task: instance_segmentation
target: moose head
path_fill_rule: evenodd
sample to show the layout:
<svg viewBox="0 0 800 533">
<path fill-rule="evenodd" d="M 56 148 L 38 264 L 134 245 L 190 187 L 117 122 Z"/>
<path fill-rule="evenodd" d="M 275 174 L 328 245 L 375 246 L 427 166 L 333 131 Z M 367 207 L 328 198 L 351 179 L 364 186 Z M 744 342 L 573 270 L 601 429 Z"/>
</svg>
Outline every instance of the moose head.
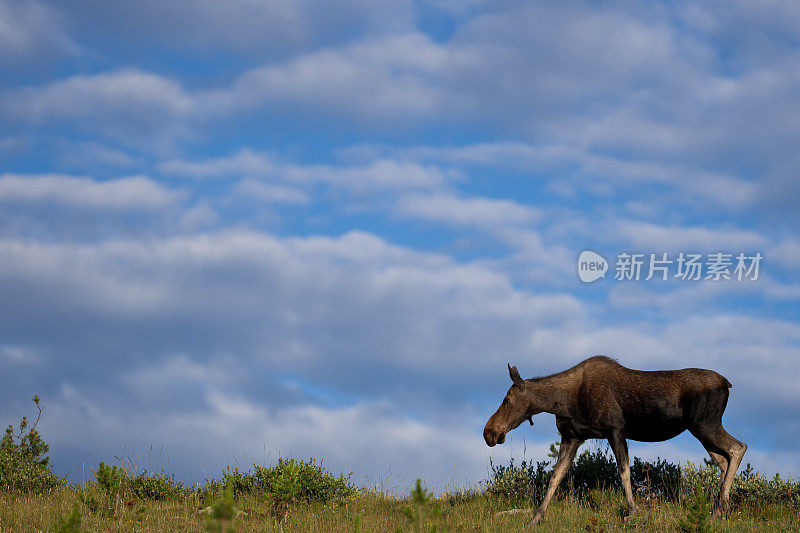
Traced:
<svg viewBox="0 0 800 533">
<path fill-rule="evenodd" d="M 536 410 L 527 389 L 527 382 L 521 378 L 516 366 L 508 365 L 508 371 L 513 384 L 509 389 L 502 403 L 488 421 L 484 429 L 484 438 L 488 446 L 492 447 L 505 441 L 506 434 L 520 425 L 523 421 L 527 420 L 533 425 L 532 416 L 542 410 Z"/>
</svg>

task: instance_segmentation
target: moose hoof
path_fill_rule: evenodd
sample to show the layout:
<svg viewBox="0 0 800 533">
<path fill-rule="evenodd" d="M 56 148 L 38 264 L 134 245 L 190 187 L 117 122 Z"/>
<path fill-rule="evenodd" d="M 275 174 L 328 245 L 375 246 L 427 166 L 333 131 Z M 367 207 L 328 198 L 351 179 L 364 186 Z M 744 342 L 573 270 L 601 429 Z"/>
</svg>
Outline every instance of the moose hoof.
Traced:
<svg viewBox="0 0 800 533">
<path fill-rule="evenodd" d="M 536 525 L 540 523 L 543 519 L 543 515 L 537 512 L 533 517 L 531 521 L 531 525 Z"/>
</svg>

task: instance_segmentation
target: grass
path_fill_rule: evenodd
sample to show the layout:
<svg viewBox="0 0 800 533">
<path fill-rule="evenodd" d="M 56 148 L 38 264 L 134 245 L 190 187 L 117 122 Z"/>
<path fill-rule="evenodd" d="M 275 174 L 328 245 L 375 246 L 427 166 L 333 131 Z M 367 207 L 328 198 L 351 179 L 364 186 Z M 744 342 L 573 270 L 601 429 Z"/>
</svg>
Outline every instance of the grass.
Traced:
<svg viewBox="0 0 800 533">
<path fill-rule="evenodd" d="M 104 494 L 101 488 L 91 485 L 59 487 L 43 494 L 0 493 L 0 532 L 53 531 L 70 516 L 77 503 L 81 513 L 80 531 L 209 531 L 210 518 L 197 512 L 205 505 L 196 494 L 187 493 L 179 497 L 160 501 L 142 500 L 116 501 L 108 508 L 86 504 L 93 498 L 100 502 Z M 410 524 L 407 514 L 412 507 L 411 499 L 359 490 L 353 495 L 327 503 L 294 504 L 278 513 L 268 498 L 247 493 L 235 499 L 235 505 L 245 513 L 223 526 L 229 531 L 290 532 L 413 531 L 416 525 Z M 688 511 L 681 504 L 659 501 L 639 501 L 640 514 L 627 522 L 622 519 L 622 493 L 596 490 L 581 499 L 566 496 L 553 502 L 544 521 L 536 531 L 592 531 L 596 532 L 627 531 L 672 532 Z M 520 514 L 493 518 L 495 512 L 521 506 L 525 503 L 483 493 L 468 493 L 464 495 L 441 495 L 425 504 L 439 512 L 425 512 L 424 530 L 469 531 L 529 531 L 528 516 Z M 728 520 L 710 520 L 712 532 L 748 531 L 800 531 L 800 510 L 778 506 L 736 509 Z"/>
</svg>

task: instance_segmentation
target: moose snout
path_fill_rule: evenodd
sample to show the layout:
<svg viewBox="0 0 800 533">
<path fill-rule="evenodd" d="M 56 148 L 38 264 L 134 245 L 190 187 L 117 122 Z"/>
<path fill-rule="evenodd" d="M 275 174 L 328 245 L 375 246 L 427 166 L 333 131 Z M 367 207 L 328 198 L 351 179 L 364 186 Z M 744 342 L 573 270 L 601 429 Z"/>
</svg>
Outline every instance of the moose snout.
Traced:
<svg viewBox="0 0 800 533">
<path fill-rule="evenodd" d="M 498 434 L 492 429 L 487 426 L 484 430 L 484 438 L 488 446 L 491 447 L 495 446 L 496 444 L 500 444 L 504 443 L 505 439 L 505 433 Z"/>
</svg>

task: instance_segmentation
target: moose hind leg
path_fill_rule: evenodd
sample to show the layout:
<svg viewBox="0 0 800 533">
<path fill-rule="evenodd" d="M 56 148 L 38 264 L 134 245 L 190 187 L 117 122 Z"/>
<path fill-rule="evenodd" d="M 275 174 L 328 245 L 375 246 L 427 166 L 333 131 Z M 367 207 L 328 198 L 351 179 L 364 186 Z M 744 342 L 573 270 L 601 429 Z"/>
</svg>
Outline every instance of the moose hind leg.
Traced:
<svg viewBox="0 0 800 533">
<path fill-rule="evenodd" d="M 742 459 L 747 449 L 747 445 L 731 436 L 720 425 L 720 430 L 727 438 L 728 445 L 729 463 L 724 475 L 721 485 L 720 498 L 720 510 L 727 516 L 730 512 L 729 498 L 732 483 Z"/>
<path fill-rule="evenodd" d="M 633 516 L 637 510 L 634 500 L 631 483 L 631 474 L 629 462 L 628 449 L 626 439 L 616 432 L 608 440 L 614 454 L 620 476 L 621 477 L 626 499 L 628 512 L 628 516 Z"/>
<path fill-rule="evenodd" d="M 740 463 L 747 449 L 747 445 L 732 437 L 724 428 L 721 423 L 708 427 L 701 427 L 691 431 L 697 437 L 712 456 L 716 460 L 713 454 L 717 454 L 727 461 L 727 467 L 722 472 L 719 495 L 714 515 L 727 516 L 730 512 L 729 496 L 732 483 Z"/>
<path fill-rule="evenodd" d="M 721 474 L 720 477 L 719 490 L 721 494 L 722 488 L 725 480 L 726 474 L 729 464 L 729 462 L 726 457 L 716 452 L 711 449 L 707 449 L 708 452 L 713 461 L 717 464 L 720 469 Z"/>
</svg>

